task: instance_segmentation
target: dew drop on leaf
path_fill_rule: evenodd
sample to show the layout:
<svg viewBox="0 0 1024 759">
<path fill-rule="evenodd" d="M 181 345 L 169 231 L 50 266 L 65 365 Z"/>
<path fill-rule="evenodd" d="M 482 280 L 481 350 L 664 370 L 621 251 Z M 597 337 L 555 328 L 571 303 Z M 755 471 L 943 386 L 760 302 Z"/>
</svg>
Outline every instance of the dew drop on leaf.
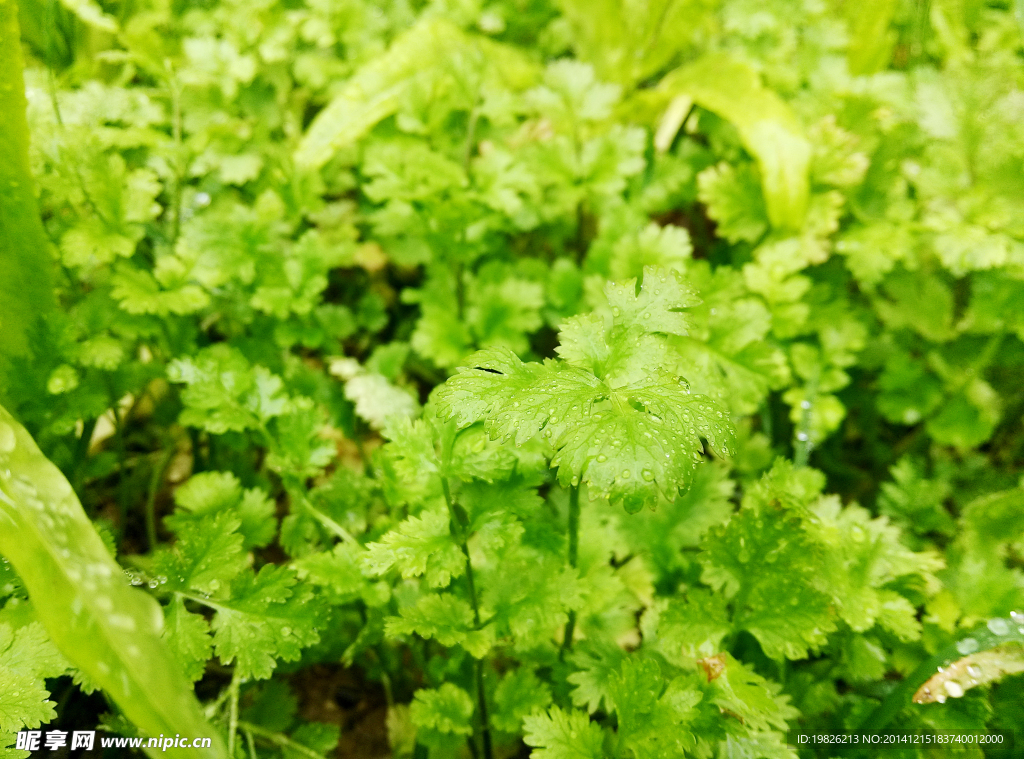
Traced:
<svg viewBox="0 0 1024 759">
<path fill-rule="evenodd" d="M 944 683 L 944 687 L 949 696 L 954 698 L 958 698 L 964 695 L 964 689 L 958 682 L 951 680 Z"/>
<path fill-rule="evenodd" d="M 1002 636 L 1010 634 L 1010 626 L 1008 620 L 1001 618 L 995 618 L 988 621 L 987 626 L 990 631 L 994 634 Z"/>
<path fill-rule="evenodd" d="M 979 649 L 979 643 L 975 638 L 971 637 L 962 640 L 957 643 L 956 646 L 958 652 L 963 655 L 968 655 L 975 652 Z"/>
</svg>

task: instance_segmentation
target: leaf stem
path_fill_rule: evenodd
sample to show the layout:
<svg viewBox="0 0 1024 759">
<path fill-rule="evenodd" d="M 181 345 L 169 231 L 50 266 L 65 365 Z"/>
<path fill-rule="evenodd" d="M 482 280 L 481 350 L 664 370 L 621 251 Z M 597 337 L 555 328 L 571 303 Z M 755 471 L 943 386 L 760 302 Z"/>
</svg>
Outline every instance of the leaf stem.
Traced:
<svg viewBox="0 0 1024 759">
<path fill-rule="evenodd" d="M 817 373 L 807 381 L 804 399 L 801 403 L 802 412 L 800 422 L 797 429 L 794 447 L 794 465 L 799 468 L 807 466 L 811 450 L 814 446 L 811 433 L 812 421 L 812 411 L 813 405 L 817 398 L 819 379 Z"/>
<path fill-rule="evenodd" d="M 175 448 L 172 444 L 155 463 L 150 479 L 145 507 L 145 522 L 147 538 L 151 553 L 156 551 L 158 541 L 156 528 L 155 503 L 160 484 L 175 453 Z"/>
<path fill-rule="evenodd" d="M 578 561 L 579 529 L 580 515 L 579 486 L 575 485 L 570 487 L 569 496 L 568 521 L 568 563 L 573 569 L 577 569 Z M 575 611 L 569 610 L 568 618 L 564 631 L 563 640 L 560 651 L 560 656 L 564 656 L 565 652 L 571 650 L 575 631 L 576 615 Z"/>
<path fill-rule="evenodd" d="M 229 688 L 229 720 L 227 742 L 227 749 L 228 757 L 234 757 L 234 748 L 236 736 L 239 724 L 238 713 L 240 681 L 237 670 L 234 671 Z"/>
<path fill-rule="evenodd" d="M 245 721 L 238 721 L 236 725 L 246 732 L 251 734 L 277 746 L 313 759 L 323 759 L 322 755 L 282 734 Z"/>
<path fill-rule="evenodd" d="M 450 527 L 452 534 L 465 556 L 467 590 L 474 616 L 474 624 L 478 630 L 481 626 L 481 621 L 472 565 L 469 552 L 466 531 L 468 527 L 468 518 L 464 510 L 457 506 L 452 497 L 447 477 L 441 477 L 442 487 L 450 518 Z M 493 759 L 493 751 L 487 700 L 483 677 L 483 659 L 477 659 L 475 667 L 475 675 L 478 705 L 481 725 L 481 734 L 484 759 Z"/>
</svg>

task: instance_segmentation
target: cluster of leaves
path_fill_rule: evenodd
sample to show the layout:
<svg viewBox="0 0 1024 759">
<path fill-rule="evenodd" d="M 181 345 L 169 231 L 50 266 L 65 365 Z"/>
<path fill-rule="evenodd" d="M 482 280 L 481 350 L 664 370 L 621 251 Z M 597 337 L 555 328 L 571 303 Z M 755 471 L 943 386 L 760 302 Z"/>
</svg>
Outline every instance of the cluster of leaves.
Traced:
<svg viewBox="0 0 1024 759">
<path fill-rule="evenodd" d="M 59 307 L 39 315 L 0 310 L 32 348 L 0 352 L 0 399 L 63 472 L 107 548 L 128 571 L 139 610 L 160 603 L 163 656 L 194 690 L 232 755 L 324 756 L 354 731 L 384 732 L 393 756 L 566 759 L 795 756 L 787 729 L 838 731 L 897 717 L 906 730 L 1005 729 L 1024 742 L 1017 614 L 1024 605 L 1024 97 L 1023 28 L 1005 2 L 875 0 L 871 2 L 483 0 L 413 2 L 20 0 L 32 165 Z M 112 700 L 106 729 L 129 733 L 148 724 L 70 636 L 44 630 L 55 602 L 12 548 L 0 565 L 0 758 L 25 756 L 8 745 L 14 732 L 55 719 L 52 703 L 96 704 L 80 695 L 101 687 Z M 79 556 L 44 537 L 55 530 L 16 466 L 14 430 L 0 424 L 0 516 L 41 539 L 64 577 L 83 577 Z M 115 648 L 128 648 L 141 615 L 92 606 Z M 326 690 L 324 671 L 356 678 L 364 708 L 345 713 Z M 948 665 L 935 699 L 903 693 L 937 660 Z M 989 622 L 991 652 L 957 648 L 977 626 Z M 103 551 L 90 532 L 91 567 Z M 944 651 L 982 658 L 947 663 Z"/>
</svg>

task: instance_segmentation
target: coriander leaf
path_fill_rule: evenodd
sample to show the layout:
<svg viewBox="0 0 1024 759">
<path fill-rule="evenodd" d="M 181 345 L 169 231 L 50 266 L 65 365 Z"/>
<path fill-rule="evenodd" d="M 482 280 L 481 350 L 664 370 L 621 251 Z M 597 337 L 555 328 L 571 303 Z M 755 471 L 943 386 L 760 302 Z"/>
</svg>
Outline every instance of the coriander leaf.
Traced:
<svg viewBox="0 0 1024 759">
<path fill-rule="evenodd" d="M 267 546 L 275 536 L 277 529 L 274 504 L 261 489 L 255 488 L 243 490 L 238 479 L 231 472 L 203 472 L 193 476 L 175 491 L 174 496 L 179 512 L 167 518 L 167 525 L 177 532 L 184 520 L 224 511 L 236 516 L 240 523 L 238 531 L 243 537 L 244 549 Z"/>
<path fill-rule="evenodd" d="M 807 657 L 809 649 L 819 649 L 825 642 L 825 634 L 835 629 L 829 597 L 815 588 L 815 583 L 822 549 L 805 535 L 801 518 L 776 512 L 765 513 L 745 507 L 724 526 L 712 529 L 706 541 L 706 552 L 700 557 L 704 568 L 702 579 L 729 599 L 733 608 L 733 624 L 736 629 L 746 629 L 756 637 L 769 657 L 797 659 Z"/>
<path fill-rule="evenodd" d="M 266 565 L 256 574 L 246 571 L 232 584 L 230 601 L 210 602 L 217 612 L 212 623 L 215 652 L 225 664 L 235 663 L 235 671 L 243 678 L 267 679 L 272 675 L 277 659 L 292 661 L 299 659 L 303 648 L 321 640 L 317 627 L 321 624 L 321 611 L 318 603 L 313 601 L 313 591 L 305 585 L 298 584 L 295 571 L 289 568 Z"/>
<path fill-rule="evenodd" d="M 188 679 L 193 682 L 198 681 L 205 671 L 207 661 L 212 653 L 213 645 L 210 635 L 209 623 L 202 616 L 188 612 L 181 597 L 176 595 L 164 610 L 165 620 L 163 635 L 171 651 Z"/>
<path fill-rule="evenodd" d="M 449 594 L 441 595 L 430 594 L 422 597 L 415 605 L 402 608 L 399 617 L 388 618 L 386 625 L 386 634 L 391 637 L 415 633 L 425 638 L 433 638 L 445 646 L 461 645 L 476 658 L 483 658 L 493 643 L 493 626 L 476 631 L 473 624 L 474 616 L 470 605 L 462 599 Z"/>
<path fill-rule="evenodd" d="M 632 753 L 635 759 L 670 759 L 696 747 L 693 733 L 686 727 L 698 715 L 694 707 L 703 697 L 699 691 L 686 687 L 684 677 L 666 684 L 659 667 L 654 660 L 631 658 L 623 661 L 620 669 L 609 679 L 609 695 L 617 715 L 619 745 Z"/>
<path fill-rule="evenodd" d="M 535 749 L 530 756 L 534 759 L 605 759 L 603 748 L 604 735 L 599 725 L 591 722 L 586 712 L 575 710 L 565 711 L 555 705 L 547 711 L 527 716 L 524 720 L 524 742 Z"/>
<path fill-rule="evenodd" d="M 681 652 L 684 656 L 694 658 L 709 656 L 721 650 L 722 639 L 733 630 L 731 619 L 726 606 L 726 598 L 702 588 L 691 588 L 686 593 L 685 599 L 670 599 L 658 616 L 657 634 L 661 649 L 673 652 Z"/>
<path fill-rule="evenodd" d="M 789 696 L 780 695 L 781 686 L 760 676 L 749 666 L 737 661 L 728 653 L 720 653 L 714 657 L 717 666 L 710 672 L 716 672 L 707 687 L 706 698 L 721 710 L 736 716 L 749 731 L 785 731 L 788 727 L 787 722 L 799 714 L 789 703 Z"/>
<path fill-rule="evenodd" d="M 430 587 L 443 588 L 465 571 L 465 556 L 452 538 L 448 515 L 440 510 L 428 510 L 417 516 L 410 517 L 386 534 L 381 542 L 368 544 L 364 564 L 366 571 L 372 575 L 382 575 L 395 568 L 406 578 L 424 576 Z"/>
<path fill-rule="evenodd" d="M 555 448 L 551 463 L 564 486 L 587 482 L 591 496 L 607 497 L 633 513 L 655 502 L 658 488 L 671 496 L 687 482 L 703 451 L 702 436 L 718 451 L 728 453 L 733 431 L 723 411 L 703 397 L 691 395 L 682 380 L 660 370 L 657 361 L 642 375 L 620 375 L 615 365 L 634 362 L 638 354 L 613 348 L 617 341 L 646 342 L 656 349 L 657 336 L 663 333 L 686 334 L 687 319 L 679 310 L 699 302 L 674 273 L 648 268 L 638 296 L 634 280 L 621 285 L 608 285 L 606 290 L 612 313 L 612 326 L 607 338 L 601 318 L 570 320 L 565 355 L 586 367 L 555 361 L 525 364 L 509 351 L 482 351 L 469 358 L 470 366 L 448 381 L 434 396 L 440 412 L 464 427 L 482 419 L 492 438 L 521 445 L 539 433 Z"/>
<path fill-rule="evenodd" d="M 577 706 L 585 706 L 592 714 L 602 708 L 602 701 L 610 711 L 613 703 L 609 690 L 612 677 L 625 659 L 626 653 L 617 645 L 595 641 L 582 641 L 573 651 L 570 661 L 578 670 L 567 677 L 568 681 L 576 686 L 571 693 L 572 703 Z"/>
<path fill-rule="evenodd" d="M 933 553 L 915 553 L 902 545 L 898 528 L 889 525 L 884 517 L 872 519 L 868 511 L 855 505 L 841 506 L 838 497 L 822 498 L 812 509 L 815 518 L 809 530 L 825 548 L 819 569 L 822 578 L 819 587 L 833 596 L 839 616 L 855 631 L 863 633 L 877 622 L 905 638 L 908 629 L 917 638 L 916 610 L 908 603 L 898 604 L 899 595 L 882 589 L 897 578 L 917 575 L 925 586 L 938 586 L 934 573 L 944 566 L 944 562 Z M 889 610 L 883 617 L 883 609 Z"/>
<path fill-rule="evenodd" d="M 753 166 L 749 164 L 742 164 L 738 167 L 723 162 L 698 174 L 699 198 L 708 208 L 708 215 L 715 220 L 717 234 L 734 243 L 739 241 L 756 242 L 768 231 L 769 223 L 760 184 L 760 180 Z"/>
<path fill-rule="evenodd" d="M 4 694 L 0 701 L 0 732 L 13 733 L 24 727 L 34 728 L 56 718 L 55 703 L 50 700 L 44 679 L 56 677 L 65 673 L 67 666 L 40 623 L 35 622 L 16 629 L 5 623 L 0 623 L 0 693 Z"/>
<path fill-rule="evenodd" d="M 461 739 L 472 734 L 473 730 L 471 721 L 474 711 L 473 702 L 468 694 L 456 685 L 451 683 L 446 683 L 436 689 L 422 689 L 417 691 L 410 707 L 410 714 L 412 721 L 419 729 L 419 739 L 424 741 L 428 746 L 439 748 L 460 743 Z"/>
<path fill-rule="evenodd" d="M 150 572 L 164 579 L 168 590 L 197 591 L 201 593 L 223 597 L 234 578 L 248 566 L 243 549 L 243 538 L 237 531 L 241 523 L 231 512 L 222 512 L 192 520 L 176 520 L 174 524 L 177 530 L 178 539 L 173 550 L 162 549 L 155 555 Z"/>
<path fill-rule="evenodd" d="M 186 406 L 180 418 L 183 424 L 199 427 L 215 434 L 259 428 L 271 419 L 284 413 L 290 408 L 290 401 L 284 393 L 282 380 L 262 367 L 253 368 L 239 351 L 224 344 L 217 344 L 199 352 L 195 358 L 176 359 L 168 366 L 168 376 L 171 381 L 187 384 L 182 396 Z"/>
<path fill-rule="evenodd" d="M 521 666 L 504 674 L 495 689 L 494 698 L 494 710 L 491 716 L 491 724 L 495 729 L 514 735 L 519 733 L 522 729 L 524 718 L 530 714 L 547 708 L 552 703 L 552 693 L 548 684 L 539 679 L 533 670 L 526 667 Z"/>
</svg>

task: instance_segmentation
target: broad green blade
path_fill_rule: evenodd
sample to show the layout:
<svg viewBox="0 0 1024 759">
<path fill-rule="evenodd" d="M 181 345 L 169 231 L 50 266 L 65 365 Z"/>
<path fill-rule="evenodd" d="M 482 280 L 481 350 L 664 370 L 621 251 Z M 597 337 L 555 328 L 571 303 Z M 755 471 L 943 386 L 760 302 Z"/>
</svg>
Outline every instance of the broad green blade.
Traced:
<svg viewBox="0 0 1024 759">
<path fill-rule="evenodd" d="M 890 57 L 895 37 L 890 31 L 889 27 L 896 10 L 897 0 L 866 0 L 847 7 L 850 42 L 847 52 L 847 60 L 850 73 L 856 75 L 867 75 L 875 73 L 885 67 Z"/>
<path fill-rule="evenodd" d="M 877 732 L 885 728 L 900 711 L 912 702 L 920 704 L 943 701 L 961 696 L 969 689 L 1024 670 L 1024 614 L 1013 612 L 1010 618 L 993 618 L 964 637 L 950 644 L 922 663 L 896 687 L 874 711 L 869 714 L 858 729 L 865 732 Z"/>
<path fill-rule="evenodd" d="M 44 456 L 26 430 L 0 406 L 0 551 L 14 566 L 27 589 L 40 621 L 64 656 L 110 696 L 145 737 L 176 736 L 212 739 L 212 749 L 147 749 L 151 756 L 216 759 L 226 755 L 219 736 L 203 717 L 192 690 L 161 639 L 163 612 L 155 600 L 130 584 L 124 571 L 111 557 L 60 470 Z"/>
<path fill-rule="evenodd" d="M 38 211 L 28 159 L 29 135 L 26 118 L 25 88 L 16 3 L 12 0 L 0 0 L 0 353 L 24 354 L 29 350 L 28 331 L 35 319 L 53 307 L 54 301 L 51 283 L 51 260 L 48 241 Z"/>
<path fill-rule="evenodd" d="M 454 47 L 463 44 L 464 34 L 449 22 L 436 18 L 422 21 L 398 37 L 386 52 L 361 68 L 346 84 L 339 94 L 317 115 L 303 137 L 295 154 L 297 164 L 315 168 L 324 164 L 341 148 L 354 142 L 378 123 L 397 111 L 403 95 L 411 84 L 416 73 L 432 66 Z"/>
<path fill-rule="evenodd" d="M 758 162 L 762 177 L 762 186 L 769 217 L 774 227 L 796 231 L 802 227 L 809 197 L 809 169 L 811 147 L 797 119 L 787 104 L 774 92 L 762 86 L 758 74 L 747 65 L 724 54 L 712 54 L 668 74 L 657 88 L 671 97 L 688 96 L 698 105 L 715 113 L 735 125 L 745 146 Z"/>
</svg>

